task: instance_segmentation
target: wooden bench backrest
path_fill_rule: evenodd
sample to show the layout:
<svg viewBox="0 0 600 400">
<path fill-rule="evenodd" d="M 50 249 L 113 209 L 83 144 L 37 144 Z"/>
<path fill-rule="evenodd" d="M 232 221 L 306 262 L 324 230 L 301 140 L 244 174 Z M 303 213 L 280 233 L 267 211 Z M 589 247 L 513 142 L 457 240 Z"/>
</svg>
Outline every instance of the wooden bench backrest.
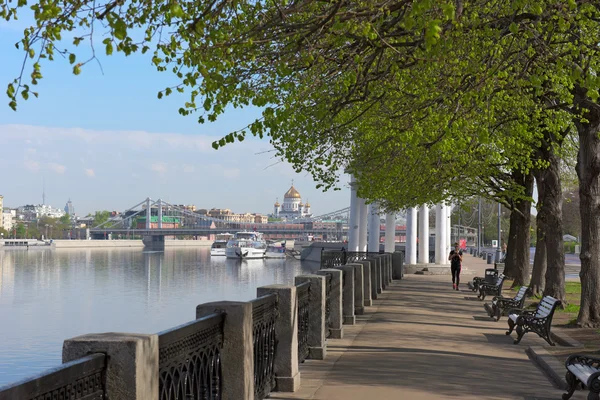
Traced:
<svg viewBox="0 0 600 400">
<path fill-rule="evenodd" d="M 535 316 L 537 318 L 545 318 L 549 316 L 553 313 L 555 308 L 557 305 L 558 300 L 550 296 L 545 296 L 538 305 Z"/>
<path fill-rule="evenodd" d="M 519 302 L 522 300 L 526 293 L 528 288 L 527 286 L 521 286 L 517 294 L 514 298 L 513 300 Z"/>
</svg>

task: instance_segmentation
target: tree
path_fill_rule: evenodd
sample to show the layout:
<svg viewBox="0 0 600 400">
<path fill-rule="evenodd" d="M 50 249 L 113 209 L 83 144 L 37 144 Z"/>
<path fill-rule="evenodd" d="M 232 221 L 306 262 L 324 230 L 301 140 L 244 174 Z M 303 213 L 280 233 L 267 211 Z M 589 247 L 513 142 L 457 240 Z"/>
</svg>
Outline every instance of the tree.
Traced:
<svg viewBox="0 0 600 400">
<path fill-rule="evenodd" d="M 25 238 L 26 234 L 26 228 L 24 224 L 22 223 L 18 223 L 15 230 L 16 236 L 17 238 L 21 239 Z"/>
<path fill-rule="evenodd" d="M 94 215 L 93 226 L 95 227 L 100 225 L 106 222 L 110 217 L 111 213 L 109 211 L 103 210 L 105 211 L 96 211 Z"/>
</svg>

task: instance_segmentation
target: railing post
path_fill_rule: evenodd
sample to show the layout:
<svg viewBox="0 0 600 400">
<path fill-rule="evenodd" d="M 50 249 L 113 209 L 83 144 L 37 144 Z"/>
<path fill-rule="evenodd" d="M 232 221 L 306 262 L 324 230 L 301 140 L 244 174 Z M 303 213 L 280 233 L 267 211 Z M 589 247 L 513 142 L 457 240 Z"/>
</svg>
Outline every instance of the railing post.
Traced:
<svg viewBox="0 0 600 400">
<path fill-rule="evenodd" d="M 300 275 L 295 277 L 295 284 L 298 285 L 304 282 L 310 282 L 310 300 L 309 323 L 309 333 L 308 338 L 309 354 L 308 359 L 314 359 L 323 360 L 326 356 L 325 327 L 325 283 L 325 277 L 318 275 Z"/>
<path fill-rule="evenodd" d="M 62 359 L 63 363 L 69 362 L 93 353 L 103 353 L 107 355 L 106 384 L 107 399 L 115 400 L 159 400 L 159 353 L 158 336 L 154 334 L 110 333 L 84 335 L 65 340 L 63 346 Z"/>
<path fill-rule="evenodd" d="M 342 303 L 343 321 L 342 321 L 344 325 L 355 325 L 355 321 L 354 294 L 354 266 L 341 266 L 336 269 L 340 269 L 342 272 Z"/>
<path fill-rule="evenodd" d="M 371 262 L 375 269 L 375 289 L 377 294 L 381 294 L 382 292 L 382 287 L 381 270 L 381 266 L 377 257 L 371 257 L 367 259 Z"/>
<path fill-rule="evenodd" d="M 354 268 L 354 301 L 355 315 L 363 315 L 365 310 L 364 309 L 364 283 L 363 268 L 362 264 L 357 262 L 345 264 Z"/>
<path fill-rule="evenodd" d="M 196 319 L 217 312 L 225 312 L 226 316 L 223 329 L 223 348 L 221 352 L 222 378 L 222 400 L 254 400 L 254 372 L 252 303 L 248 302 L 221 301 L 201 304 L 196 307 Z"/>
<path fill-rule="evenodd" d="M 343 339 L 342 310 L 342 272 L 338 269 L 324 269 L 317 272 L 318 275 L 331 275 L 332 277 L 331 289 L 329 302 L 330 306 L 329 315 L 329 326 L 325 326 L 331 330 L 330 338 L 335 339 Z"/>
<path fill-rule="evenodd" d="M 298 370 L 298 315 L 296 291 L 296 286 L 290 286 L 279 284 L 257 287 L 257 298 L 274 293 L 278 295 L 278 307 L 279 315 L 275 327 L 277 341 L 275 353 L 274 367 L 276 378 L 276 391 L 285 392 L 295 392 L 300 386 L 300 374 Z"/>
<path fill-rule="evenodd" d="M 391 253 L 387 253 L 386 256 L 387 256 L 388 270 L 388 280 L 390 284 L 393 282 L 392 263 L 392 255 Z"/>
<path fill-rule="evenodd" d="M 372 306 L 372 284 L 371 280 L 372 278 L 371 265 L 370 261 L 365 260 L 360 262 L 363 267 L 363 283 L 364 305 L 365 307 Z"/>
<path fill-rule="evenodd" d="M 402 274 L 403 270 L 403 253 L 401 252 L 394 252 L 392 255 L 392 277 L 393 279 L 397 279 L 399 280 L 403 278 Z"/>
</svg>

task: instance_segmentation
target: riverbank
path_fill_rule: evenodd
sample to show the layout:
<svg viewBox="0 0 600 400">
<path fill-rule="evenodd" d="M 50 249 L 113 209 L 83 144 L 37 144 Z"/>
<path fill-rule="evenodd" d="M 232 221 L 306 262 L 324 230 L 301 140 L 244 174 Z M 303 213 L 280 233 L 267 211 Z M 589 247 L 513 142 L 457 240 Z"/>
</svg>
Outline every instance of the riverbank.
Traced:
<svg viewBox="0 0 600 400">
<path fill-rule="evenodd" d="M 136 247 L 143 248 L 144 246 L 142 240 L 54 240 L 51 247 L 56 249 L 71 248 L 132 248 Z M 165 240 L 165 248 L 194 247 L 210 247 L 214 241 L 209 240 Z"/>
</svg>

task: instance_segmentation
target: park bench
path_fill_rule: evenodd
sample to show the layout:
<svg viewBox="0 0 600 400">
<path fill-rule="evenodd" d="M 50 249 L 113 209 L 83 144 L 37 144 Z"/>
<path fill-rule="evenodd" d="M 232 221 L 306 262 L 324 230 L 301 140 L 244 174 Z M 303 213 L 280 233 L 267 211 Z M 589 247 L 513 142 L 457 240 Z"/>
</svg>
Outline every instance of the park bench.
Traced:
<svg viewBox="0 0 600 400">
<path fill-rule="evenodd" d="M 519 309 L 523 307 L 527 292 L 528 288 L 527 286 L 521 286 L 518 292 L 515 297 L 511 298 L 506 297 L 502 296 L 495 296 L 492 301 L 491 305 L 485 302 L 484 307 L 488 313 L 491 318 L 495 318 L 497 321 L 511 309 Z"/>
<path fill-rule="evenodd" d="M 485 277 L 476 277 L 471 281 L 467 283 L 468 288 L 474 292 L 478 292 L 481 284 L 486 283 L 493 283 L 497 277 L 498 273 L 497 268 L 485 269 Z"/>
<path fill-rule="evenodd" d="M 510 335 L 516 327 L 518 338 L 514 340 L 514 344 L 518 344 L 526 332 L 532 331 L 545 340 L 552 346 L 555 345 L 550 336 L 550 332 L 553 315 L 556 308 L 561 302 L 550 296 L 545 296 L 540 302 L 535 310 L 513 309 L 509 310 L 508 315 L 508 321 L 509 329 L 505 335 Z"/>
<path fill-rule="evenodd" d="M 583 385 L 590 391 L 587 397 L 590 400 L 600 400 L 600 358 L 596 358 L 584 355 L 572 355 L 566 360 L 565 365 L 567 369 L 566 380 L 569 385 L 568 392 L 562 395 L 562 399 L 566 400 L 570 399 L 580 382 Z"/>
<path fill-rule="evenodd" d="M 487 295 L 501 296 L 502 291 L 502 287 L 506 278 L 505 274 L 499 274 L 495 279 L 493 283 L 481 283 L 479 286 L 479 293 L 478 298 L 483 301 Z"/>
</svg>

